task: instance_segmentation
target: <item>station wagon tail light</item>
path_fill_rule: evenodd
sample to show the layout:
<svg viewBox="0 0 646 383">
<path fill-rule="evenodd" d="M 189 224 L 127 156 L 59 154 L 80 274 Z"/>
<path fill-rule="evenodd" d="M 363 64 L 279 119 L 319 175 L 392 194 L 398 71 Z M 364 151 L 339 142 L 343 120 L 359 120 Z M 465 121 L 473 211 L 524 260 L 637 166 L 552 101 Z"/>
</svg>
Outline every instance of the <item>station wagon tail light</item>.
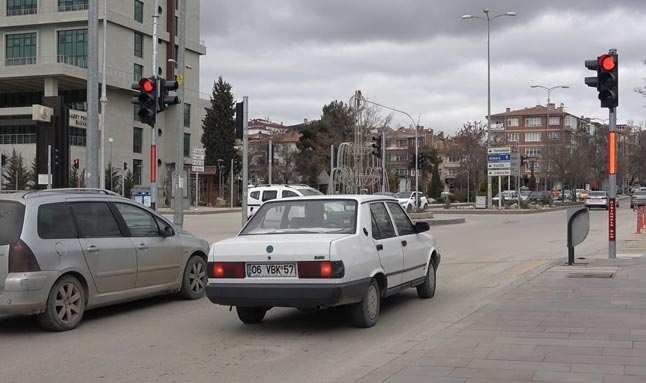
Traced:
<svg viewBox="0 0 646 383">
<path fill-rule="evenodd" d="M 342 261 L 304 261 L 302 262 L 298 262 L 298 272 L 299 278 L 325 279 L 332 278 L 341 278 L 344 276 L 345 272 L 344 266 Z"/>
<path fill-rule="evenodd" d="M 208 278 L 245 278 L 245 266 L 244 262 L 208 262 Z"/>
<path fill-rule="evenodd" d="M 41 270 L 35 256 L 32 251 L 22 240 L 18 240 L 18 241 L 10 245 L 9 254 L 8 272 L 11 273 L 36 272 Z"/>
</svg>

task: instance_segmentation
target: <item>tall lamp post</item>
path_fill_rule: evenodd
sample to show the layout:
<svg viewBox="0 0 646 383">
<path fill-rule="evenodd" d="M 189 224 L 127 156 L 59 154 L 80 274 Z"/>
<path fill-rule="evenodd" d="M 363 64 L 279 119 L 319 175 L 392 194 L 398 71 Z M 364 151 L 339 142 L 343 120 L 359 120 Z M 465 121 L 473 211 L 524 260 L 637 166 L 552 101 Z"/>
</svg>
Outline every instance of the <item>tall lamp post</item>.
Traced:
<svg viewBox="0 0 646 383">
<path fill-rule="evenodd" d="M 112 154 L 113 153 L 112 149 L 114 138 L 110 137 L 108 138 L 108 142 L 110 145 L 110 155 L 109 164 L 110 190 L 114 192 L 113 183 L 113 173 Z M 104 169 L 103 174 L 105 174 L 105 170 Z"/>
<path fill-rule="evenodd" d="M 569 89 L 569 86 L 565 85 L 559 85 L 548 87 L 541 85 L 532 85 L 529 87 L 534 89 L 538 88 L 546 90 L 547 94 L 546 117 L 546 123 L 545 125 L 547 138 L 545 142 L 549 142 L 551 138 L 549 134 L 549 129 L 550 125 L 549 120 L 549 110 L 551 99 L 551 94 L 552 90 L 557 89 Z M 547 176 L 548 168 L 543 160 L 543 166 L 545 166 L 544 173 L 545 173 L 544 186 L 546 192 L 547 190 Z M 548 156 L 551 155 L 548 153 L 544 153 Z"/>
<path fill-rule="evenodd" d="M 488 94 L 487 99 L 487 146 L 489 146 L 490 140 L 491 110 L 491 72 L 490 41 L 490 26 L 492 21 L 500 17 L 507 16 L 515 16 L 518 14 L 512 11 L 508 11 L 504 13 L 496 14 L 492 14 L 489 9 L 482 9 L 484 16 L 477 16 L 469 14 L 462 15 L 462 20 L 469 20 L 476 19 L 486 21 L 487 25 L 487 90 Z M 487 206 L 491 208 L 492 202 L 492 189 L 491 176 L 487 176 Z"/>
</svg>

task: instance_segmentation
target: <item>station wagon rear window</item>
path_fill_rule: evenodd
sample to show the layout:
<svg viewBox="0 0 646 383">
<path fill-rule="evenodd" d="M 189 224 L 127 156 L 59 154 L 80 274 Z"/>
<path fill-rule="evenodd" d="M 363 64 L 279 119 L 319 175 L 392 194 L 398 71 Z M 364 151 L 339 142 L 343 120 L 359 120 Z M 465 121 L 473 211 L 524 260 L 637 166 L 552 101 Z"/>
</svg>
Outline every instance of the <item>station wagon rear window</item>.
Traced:
<svg viewBox="0 0 646 383">
<path fill-rule="evenodd" d="M 276 201 L 265 204 L 260 209 L 253 217 L 242 231 L 240 235 L 287 234 L 352 234 L 356 232 L 357 205 L 356 201 L 348 200 L 299 200 L 297 201 Z"/>
<path fill-rule="evenodd" d="M 16 242 L 20 237 L 22 231 L 25 207 L 24 205 L 16 202 L 8 201 L 0 201 L 0 245 L 7 245 Z"/>
</svg>

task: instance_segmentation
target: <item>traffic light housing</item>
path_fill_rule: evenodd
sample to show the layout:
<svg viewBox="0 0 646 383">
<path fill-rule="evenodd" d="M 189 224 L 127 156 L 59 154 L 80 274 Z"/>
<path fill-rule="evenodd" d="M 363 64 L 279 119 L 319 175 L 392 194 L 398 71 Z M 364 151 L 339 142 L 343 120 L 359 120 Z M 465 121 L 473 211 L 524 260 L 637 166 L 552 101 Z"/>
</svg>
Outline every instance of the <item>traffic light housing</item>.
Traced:
<svg viewBox="0 0 646 383">
<path fill-rule="evenodd" d="M 76 170 L 78 170 L 80 166 L 80 162 L 78 158 L 73 160 L 73 168 Z"/>
<path fill-rule="evenodd" d="M 133 98 L 132 102 L 139 106 L 137 113 L 140 119 L 140 121 L 153 127 L 155 124 L 156 115 L 158 108 L 158 83 L 156 77 L 152 76 L 152 77 L 140 79 L 138 83 L 133 83 L 131 88 L 140 91 L 137 97 Z"/>
<path fill-rule="evenodd" d="M 3 153 L 0 157 L 0 166 L 2 167 L 6 166 L 7 162 L 7 156 L 4 154 Z"/>
<path fill-rule="evenodd" d="M 171 105 L 175 105 L 180 103 L 179 97 L 175 95 L 171 95 L 169 92 L 178 90 L 179 85 L 178 81 L 166 80 L 160 77 L 158 81 L 159 88 L 158 107 L 157 112 L 164 111 L 167 107 Z"/>
<path fill-rule="evenodd" d="M 126 171 L 127 171 L 128 167 L 128 163 L 124 161 L 123 164 L 123 170 Z"/>
<path fill-rule="evenodd" d="M 59 148 L 56 147 L 52 149 L 52 166 L 55 168 L 59 168 L 62 164 L 62 160 L 61 151 Z"/>
<path fill-rule="evenodd" d="M 237 104 L 236 102 L 235 115 L 235 136 L 238 140 L 243 138 L 243 130 L 244 108 L 244 103 L 242 102 L 238 102 Z"/>
<path fill-rule="evenodd" d="M 585 84 L 598 90 L 598 97 L 601 103 L 601 107 L 606 108 L 614 108 L 618 106 L 618 56 L 616 50 L 610 50 L 609 53 L 598 56 L 596 60 L 586 60 L 585 65 L 587 69 L 597 71 L 597 77 L 585 77 Z"/>
<path fill-rule="evenodd" d="M 372 136 L 372 141 L 373 141 L 371 145 L 372 149 L 372 155 L 378 158 L 382 158 L 382 149 L 381 136 L 377 135 L 378 136 Z"/>
</svg>

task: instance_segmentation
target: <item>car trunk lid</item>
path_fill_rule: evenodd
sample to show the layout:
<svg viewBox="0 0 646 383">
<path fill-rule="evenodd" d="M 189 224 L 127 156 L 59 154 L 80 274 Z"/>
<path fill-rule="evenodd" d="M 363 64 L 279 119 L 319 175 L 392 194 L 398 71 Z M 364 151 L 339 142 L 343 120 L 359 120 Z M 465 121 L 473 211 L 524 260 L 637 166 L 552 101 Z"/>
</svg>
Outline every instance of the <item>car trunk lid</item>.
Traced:
<svg viewBox="0 0 646 383">
<path fill-rule="evenodd" d="M 8 274 L 9 256 L 10 245 L 18 241 L 20 238 L 22 231 L 25 207 L 23 204 L 16 201 L 6 200 L 0 200 L 0 292 L 4 291 L 5 280 Z"/>
</svg>

